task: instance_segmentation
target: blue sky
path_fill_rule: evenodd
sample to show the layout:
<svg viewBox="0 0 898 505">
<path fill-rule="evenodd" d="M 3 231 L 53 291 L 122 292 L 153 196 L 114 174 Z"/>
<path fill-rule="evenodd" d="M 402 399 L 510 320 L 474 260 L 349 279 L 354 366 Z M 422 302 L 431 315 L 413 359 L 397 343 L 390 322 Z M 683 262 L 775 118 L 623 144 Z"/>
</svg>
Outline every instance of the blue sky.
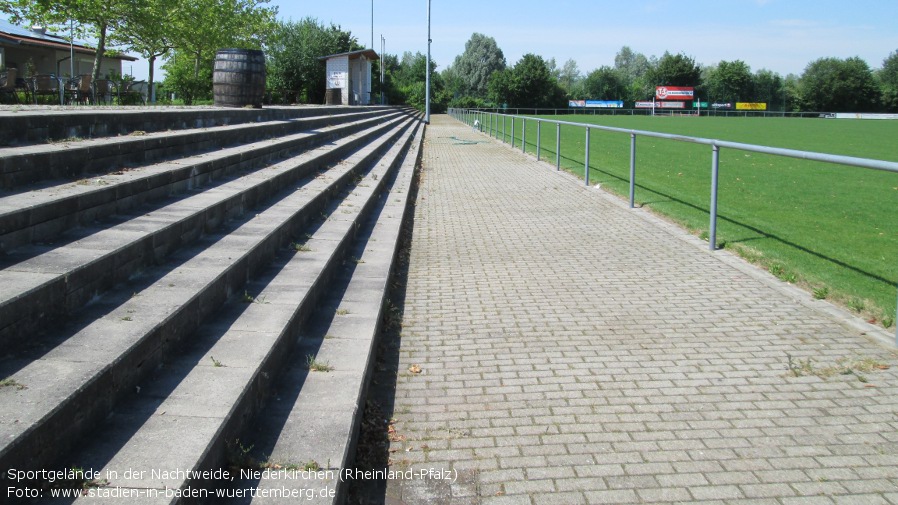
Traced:
<svg viewBox="0 0 898 505">
<path fill-rule="evenodd" d="M 615 54 L 624 44 L 648 56 L 682 52 L 695 58 L 698 63 L 709 65 L 724 60 L 742 59 L 755 71 L 764 67 L 782 74 L 801 74 L 808 63 L 818 58 L 860 56 L 873 68 L 880 68 L 883 59 L 898 48 L 898 1 L 894 0 L 658 0 L 559 0 L 545 1 L 431 0 L 432 56 L 441 69 L 452 63 L 474 31 L 494 37 L 511 65 L 528 52 L 555 59 L 559 66 L 572 57 L 584 74 L 603 65 L 612 65 Z M 387 53 L 426 52 L 427 0 L 374 0 L 374 47 L 380 51 L 380 35 L 385 36 Z M 279 18 L 299 20 L 309 15 L 325 23 L 333 22 L 357 37 L 366 46 L 371 44 L 371 0 L 274 0 L 269 4 L 279 7 Z M 141 79 L 146 76 L 146 64 L 136 61 L 133 72 Z"/>
</svg>

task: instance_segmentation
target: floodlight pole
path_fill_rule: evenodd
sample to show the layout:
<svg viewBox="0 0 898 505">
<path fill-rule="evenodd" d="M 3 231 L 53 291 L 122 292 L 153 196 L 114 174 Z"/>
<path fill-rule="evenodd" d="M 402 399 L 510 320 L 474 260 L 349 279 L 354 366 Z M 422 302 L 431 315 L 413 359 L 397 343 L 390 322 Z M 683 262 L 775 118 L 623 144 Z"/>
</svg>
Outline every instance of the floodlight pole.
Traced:
<svg viewBox="0 0 898 505">
<path fill-rule="evenodd" d="M 431 16 L 430 12 L 431 6 L 431 0 L 427 0 L 427 33 L 428 37 L 427 48 L 426 71 L 426 92 L 425 115 L 425 124 L 430 124 L 430 107 L 431 95 L 430 97 L 431 89 L 430 83 L 431 53 Z"/>
<path fill-rule="evenodd" d="M 374 0 L 372 0 L 371 3 L 371 45 L 370 47 L 373 51 L 374 47 Z"/>
<path fill-rule="evenodd" d="M 73 17 L 70 21 L 70 78 L 74 79 L 75 75 L 74 74 L 74 23 Z"/>
<path fill-rule="evenodd" d="M 385 105 L 384 98 L 385 68 L 384 69 L 385 61 L 385 38 L 381 34 L 381 53 L 380 76 L 381 102 L 381 105 Z"/>
</svg>

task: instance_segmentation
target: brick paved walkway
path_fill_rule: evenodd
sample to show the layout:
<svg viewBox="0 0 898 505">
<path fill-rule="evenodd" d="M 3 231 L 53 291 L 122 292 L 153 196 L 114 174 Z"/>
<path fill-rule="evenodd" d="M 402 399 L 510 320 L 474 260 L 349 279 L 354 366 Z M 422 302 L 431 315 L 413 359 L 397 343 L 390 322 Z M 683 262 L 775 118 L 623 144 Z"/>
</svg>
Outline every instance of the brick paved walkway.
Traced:
<svg viewBox="0 0 898 505">
<path fill-rule="evenodd" d="M 621 202 L 496 143 L 445 116 L 435 116 L 427 134 L 411 253 L 394 415 L 393 470 L 443 469 L 452 471 L 453 482 L 434 478 L 390 481 L 387 503 L 499 504 L 656 503 L 670 502 L 767 504 L 898 503 L 898 355 L 813 306 L 817 303 L 723 252 L 709 253 L 705 244 L 641 210 L 629 211 Z M 892 368 L 824 377 L 840 359 L 863 360 Z M 789 355 L 796 370 L 810 362 L 797 377 L 788 372 Z M 453 138 L 483 141 L 477 144 L 462 144 Z M 406 371 L 412 365 L 421 366 L 420 375 Z"/>
</svg>

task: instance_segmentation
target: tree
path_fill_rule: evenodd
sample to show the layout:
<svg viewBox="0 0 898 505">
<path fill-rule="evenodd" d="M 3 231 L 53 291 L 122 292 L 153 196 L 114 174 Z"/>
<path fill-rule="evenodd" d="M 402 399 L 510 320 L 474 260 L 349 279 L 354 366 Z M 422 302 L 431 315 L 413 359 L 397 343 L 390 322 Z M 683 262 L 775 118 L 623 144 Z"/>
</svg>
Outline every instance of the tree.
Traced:
<svg viewBox="0 0 898 505">
<path fill-rule="evenodd" d="M 768 110 L 785 110 L 786 104 L 786 96 L 783 78 L 778 74 L 769 70 L 761 69 L 754 74 L 753 79 L 753 86 L 754 92 L 751 101 L 758 102 L 763 102 L 768 104 Z"/>
<path fill-rule="evenodd" d="M 893 111 L 898 110 L 898 51 L 890 53 L 884 60 L 881 69 L 876 73 L 876 77 L 879 84 L 882 97 L 882 103 L 888 110 Z"/>
<path fill-rule="evenodd" d="M 488 83 L 491 76 L 494 72 L 504 70 L 506 66 L 506 61 L 503 53 L 493 38 L 479 33 L 474 33 L 466 44 L 464 52 L 455 58 L 453 69 L 461 84 L 460 94 L 481 98 L 486 97 L 488 90 Z"/>
<path fill-rule="evenodd" d="M 799 86 L 803 109 L 813 111 L 842 112 L 861 112 L 877 110 L 880 98 L 879 91 L 871 71 L 866 62 L 858 57 L 852 57 L 843 60 L 836 58 L 822 58 L 810 63 L 806 68 L 800 79 Z"/>
<path fill-rule="evenodd" d="M 426 104 L 426 81 L 427 71 L 425 55 L 419 52 L 413 53 L 405 51 L 396 69 L 392 72 L 391 79 L 396 91 L 396 99 L 391 103 L 401 103 L 413 106 L 419 110 L 423 111 Z M 444 112 L 451 97 L 450 93 L 446 90 L 442 77 L 436 70 L 438 66 L 435 61 L 431 59 L 431 111 L 437 113 Z"/>
<path fill-rule="evenodd" d="M 199 71 L 199 66 L 206 60 L 211 61 L 216 50 L 229 47 L 238 47 L 248 49 L 261 49 L 267 35 L 272 32 L 275 15 L 278 9 L 262 7 L 270 0 L 179 0 L 177 10 L 172 16 L 170 27 L 173 40 L 177 50 L 188 54 L 194 58 L 196 75 Z"/>
<path fill-rule="evenodd" d="M 643 54 L 634 52 L 629 46 L 623 46 L 615 57 L 615 69 L 622 80 L 628 91 L 627 95 L 627 99 L 633 101 L 638 100 L 642 100 L 654 94 L 654 84 L 650 80 L 650 72 L 657 63 L 654 57 L 648 58 Z"/>
<path fill-rule="evenodd" d="M 92 75 L 94 81 L 100 78 L 102 60 L 106 50 L 107 37 L 119 27 L 132 13 L 132 2 L 127 0 L 14 0 L 4 5 L 3 10 L 11 14 L 14 22 L 26 19 L 44 25 L 52 25 L 60 27 L 74 21 L 78 23 L 83 35 L 95 39 L 97 43 Z"/>
<path fill-rule="evenodd" d="M 172 35 L 167 23 L 169 14 L 177 9 L 178 0 L 143 0 L 134 5 L 130 15 L 122 20 L 121 28 L 111 38 L 147 59 L 148 63 L 148 99 L 155 97 L 154 84 L 155 63 L 156 59 L 169 53 L 174 47 Z"/>
<path fill-rule="evenodd" d="M 657 65 L 647 71 L 648 81 L 654 86 L 684 86 L 699 87 L 701 84 L 701 68 L 695 63 L 694 59 L 681 53 L 676 55 L 665 52 L 663 56 L 658 61 Z"/>
<path fill-rule="evenodd" d="M 497 103 L 506 103 L 512 107 L 558 107 L 566 105 L 567 100 L 564 92 L 552 75 L 546 62 L 542 57 L 532 54 L 526 54 L 511 68 L 495 73 L 489 83 L 489 93 L 490 99 Z"/>
<path fill-rule="evenodd" d="M 559 71 L 558 80 L 559 85 L 570 95 L 575 91 L 575 87 L 581 79 L 581 74 L 578 66 L 575 60 L 571 59 L 568 59 Z"/>
<path fill-rule="evenodd" d="M 749 66 L 741 60 L 730 61 L 722 61 L 708 73 L 705 82 L 705 89 L 709 98 L 715 101 L 735 102 L 740 101 L 749 101 L 753 99 L 753 78 Z"/>
<path fill-rule="evenodd" d="M 171 13 L 168 28 L 175 51 L 164 67 L 167 71 L 166 88 L 176 91 L 189 104 L 194 99 L 210 94 L 212 85 L 210 77 L 216 50 L 224 48 L 235 47 L 260 50 L 273 29 L 276 9 L 263 7 L 270 0 L 178 0 L 177 9 Z M 193 65 L 192 73 L 185 71 L 190 61 Z"/>
<path fill-rule="evenodd" d="M 324 98 L 325 64 L 317 59 L 321 56 L 358 50 L 362 48 L 355 37 L 333 24 L 327 27 L 319 23 L 316 19 L 308 17 L 298 22 L 277 22 L 266 48 L 267 66 L 267 85 L 270 89 L 297 90 L 296 101 L 308 103 L 322 103 Z"/>
<path fill-rule="evenodd" d="M 784 78 L 783 87 L 783 92 L 785 96 L 785 110 L 791 112 L 799 112 L 801 109 L 801 93 L 799 84 L 800 78 L 795 74 L 789 74 Z"/>
<path fill-rule="evenodd" d="M 627 88 L 618 72 L 608 66 L 604 66 L 589 73 L 585 79 L 583 85 L 583 89 L 588 99 L 609 100 L 625 100 L 627 96 L 628 92 Z"/>
<path fill-rule="evenodd" d="M 167 92 L 174 92 L 177 97 L 182 100 L 185 105 L 191 105 L 198 100 L 210 99 L 212 94 L 213 67 L 211 62 L 204 62 L 197 66 L 195 57 L 188 52 L 180 51 L 174 51 L 162 67 L 166 70 L 166 76 L 163 85 Z"/>
</svg>

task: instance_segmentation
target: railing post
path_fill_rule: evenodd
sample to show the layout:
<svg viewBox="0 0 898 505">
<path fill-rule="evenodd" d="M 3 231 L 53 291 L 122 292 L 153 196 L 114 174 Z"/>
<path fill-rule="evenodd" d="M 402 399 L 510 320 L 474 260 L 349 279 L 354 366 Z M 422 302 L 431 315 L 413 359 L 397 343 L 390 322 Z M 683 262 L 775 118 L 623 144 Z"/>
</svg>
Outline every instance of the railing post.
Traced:
<svg viewBox="0 0 898 505">
<path fill-rule="evenodd" d="M 521 145 L 522 153 L 526 154 L 526 118 L 522 118 L 522 141 Z"/>
<path fill-rule="evenodd" d="M 584 171 L 585 183 L 586 186 L 589 186 L 589 165 L 590 143 L 590 129 L 587 125 L 586 129 L 585 146 L 585 161 L 584 163 L 585 167 Z"/>
<path fill-rule="evenodd" d="M 709 248 L 712 252 L 716 250 L 717 220 L 718 188 L 719 156 L 719 148 L 716 144 L 712 144 L 712 162 L 711 185 L 710 217 Z"/>
<path fill-rule="evenodd" d="M 542 121 L 541 120 L 537 120 L 537 131 L 536 154 L 536 160 L 538 161 L 540 160 L 541 138 L 541 125 Z"/>
<path fill-rule="evenodd" d="M 556 123 L 556 170 L 560 172 L 560 161 L 561 157 L 560 152 L 561 148 L 560 145 L 561 131 L 561 127 L 560 123 Z"/>
<path fill-rule="evenodd" d="M 502 118 L 503 120 L 502 138 L 503 144 L 506 140 L 506 129 L 507 119 L 506 115 L 503 114 Z"/>
<path fill-rule="evenodd" d="M 511 118 L 511 136 L 510 140 L 512 149 L 514 146 L 515 119 L 513 115 Z"/>
<path fill-rule="evenodd" d="M 636 162 L 636 134 L 631 132 L 630 155 L 629 199 L 629 207 L 632 209 L 635 205 L 635 184 Z"/>
</svg>

